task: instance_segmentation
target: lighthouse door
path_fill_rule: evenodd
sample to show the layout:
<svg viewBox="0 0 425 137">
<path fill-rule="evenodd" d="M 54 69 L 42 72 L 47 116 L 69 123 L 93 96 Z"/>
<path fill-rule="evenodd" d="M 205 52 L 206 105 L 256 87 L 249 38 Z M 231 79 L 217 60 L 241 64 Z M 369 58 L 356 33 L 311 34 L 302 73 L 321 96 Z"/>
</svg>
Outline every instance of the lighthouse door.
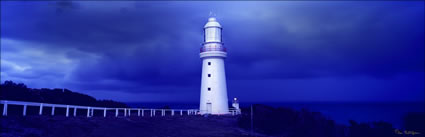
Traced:
<svg viewBox="0 0 425 137">
<path fill-rule="evenodd" d="M 206 105 L 207 105 L 207 114 L 211 114 L 212 112 L 212 105 L 209 101 Z"/>
</svg>

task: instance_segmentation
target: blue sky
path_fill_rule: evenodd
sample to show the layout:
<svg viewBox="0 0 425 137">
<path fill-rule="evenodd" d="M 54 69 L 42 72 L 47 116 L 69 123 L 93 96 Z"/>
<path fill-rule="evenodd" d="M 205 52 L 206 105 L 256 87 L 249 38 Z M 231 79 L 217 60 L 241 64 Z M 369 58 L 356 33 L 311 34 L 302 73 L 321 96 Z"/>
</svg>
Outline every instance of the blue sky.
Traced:
<svg viewBox="0 0 425 137">
<path fill-rule="evenodd" d="M 195 102 L 199 101 L 201 66 L 199 51 L 203 38 L 203 27 L 211 11 L 217 14 L 217 18 L 223 27 L 223 41 L 229 52 L 226 60 L 226 70 L 229 98 L 237 97 L 243 102 L 286 101 L 424 101 L 424 2 L 370 1 L 351 2 L 347 1 L 282 1 L 260 2 L 255 1 L 209 2 L 184 1 L 136 2 L 129 1 L 23 2 L 1 1 L 1 81 L 10 80 L 24 83 L 33 88 L 65 88 L 90 95 L 100 99 L 110 99 L 129 102 L 171 102 L 176 101 Z"/>
</svg>

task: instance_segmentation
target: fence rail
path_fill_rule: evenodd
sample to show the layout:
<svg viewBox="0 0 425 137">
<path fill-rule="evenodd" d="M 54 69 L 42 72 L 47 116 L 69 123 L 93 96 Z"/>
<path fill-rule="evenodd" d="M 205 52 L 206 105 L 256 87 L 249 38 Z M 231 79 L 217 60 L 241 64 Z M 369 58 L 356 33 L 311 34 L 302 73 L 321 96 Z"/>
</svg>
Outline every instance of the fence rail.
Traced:
<svg viewBox="0 0 425 137">
<path fill-rule="evenodd" d="M 162 116 L 166 116 L 166 112 L 170 112 L 171 116 L 178 115 L 179 113 L 180 116 L 187 115 L 198 115 L 200 114 L 198 109 L 161 109 L 133 108 L 118 108 L 98 107 L 88 106 L 68 105 L 60 104 L 42 103 L 34 102 L 16 101 L 4 100 L 0 100 L 0 104 L 3 104 L 3 116 L 7 116 L 8 106 L 9 105 L 14 105 L 23 106 L 23 116 L 27 116 L 26 115 L 27 106 L 34 106 L 39 107 L 39 115 L 43 115 L 43 108 L 46 107 L 51 107 L 51 115 L 53 116 L 55 112 L 55 108 L 66 108 L 66 117 L 70 116 L 69 115 L 70 109 L 74 110 L 73 111 L 73 114 L 74 118 L 77 114 L 77 109 L 82 109 L 87 110 L 87 117 L 91 117 L 94 116 L 94 110 L 102 110 L 104 111 L 103 116 L 106 117 L 107 113 L 105 113 L 109 110 L 115 110 L 115 117 L 119 117 L 119 112 L 123 110 L 124 114 L 124 117 L 129 116 L 131 116 L 131 112 L 137 111 L 137 116 L 144 116 L 146 111 L 149 112 L 150 117 L 151 117 L 155 116 L 157 112 L 160 112 L 161 117 Z M 240 114 L 240 110 L 230 109 L 229 108 L 229 112 L 233 115 L 235 115 Z"/>
</svg>

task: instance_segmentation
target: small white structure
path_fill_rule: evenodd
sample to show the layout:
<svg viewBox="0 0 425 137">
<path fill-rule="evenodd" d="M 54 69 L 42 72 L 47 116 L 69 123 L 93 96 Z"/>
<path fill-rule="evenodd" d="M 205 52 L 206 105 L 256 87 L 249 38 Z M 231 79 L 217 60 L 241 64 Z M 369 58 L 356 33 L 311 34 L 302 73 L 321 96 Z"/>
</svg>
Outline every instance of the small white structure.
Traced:
<svg viewBox="0 0 425 137">
<path fill-rule="evenodd" d="M 237 99 L 238 98 L 234 98 L 233 102 L 232 103 L 232 107 L 236 110 L 240 110 L 239 105 L 238 101 L 239 102 Z"/>
<path fill-rule="evenodd" d="M 234 107 L 230 109 L 230 110 L 232 114 L 233 115 L 237 115 L 241 114 L 241 110 L 239 106 L 239 102 L 236 97 L 235 99 L 234 97 L 234 99 L 232 103 L 232 107 Z"/>
<path fill-rule="evenodd" d="M 223 46 L 221 34 L 222 28 L 221 26 L 214 17 L 210 17 L 204 27 L 204 42 L 202 47 L 200 51 L 200 57 L 202 60 L 202 74 L 201 85 L 200 108 L 200 114 L 230 114 L 227 93 L 226 80 L 224 64 L 224 60 L 227 56 L 226 48 Z"/>
</svg>

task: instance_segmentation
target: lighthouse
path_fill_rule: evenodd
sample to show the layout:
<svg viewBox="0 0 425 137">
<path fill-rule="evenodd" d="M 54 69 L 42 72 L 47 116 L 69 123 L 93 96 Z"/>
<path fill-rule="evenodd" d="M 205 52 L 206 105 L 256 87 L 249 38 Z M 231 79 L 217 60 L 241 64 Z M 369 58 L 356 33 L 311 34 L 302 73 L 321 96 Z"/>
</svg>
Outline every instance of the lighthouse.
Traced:
<svg viewBox="0 0 425 137">
<path fill-rule="evenodd" d="M 222 32 L 222 28 L 219 22 L 214 17 L 210 17 L 204 27 L 204 42 L 200 50 L 200 57 L 202 60 L 202 66 L 200 106 L 200 114 L 229 114 L 229 110 L 227 92 L 225 71 L 224 60 L 227 56 L 226 48 L 223 46 L 221 34 Z"/>
</svg>

